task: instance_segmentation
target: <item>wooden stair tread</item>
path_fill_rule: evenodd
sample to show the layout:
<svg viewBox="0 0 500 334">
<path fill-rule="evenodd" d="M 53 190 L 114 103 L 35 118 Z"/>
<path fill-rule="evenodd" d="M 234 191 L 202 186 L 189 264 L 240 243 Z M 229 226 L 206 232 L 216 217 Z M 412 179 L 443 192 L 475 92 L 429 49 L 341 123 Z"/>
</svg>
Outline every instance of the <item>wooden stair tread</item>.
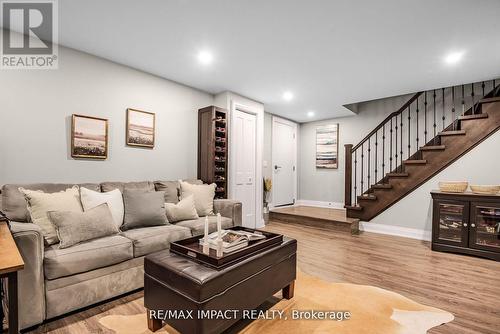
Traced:
<svg viewBox="0 0 500 334">
<path fill-rule="evenodd" d="M 363 209 L 363 207 L 358 205 L 359 206 L 351 206 L 345 205 L 344 207 L 349 210 L 351 210 L 362 211 Z"/>
<path fill-rule="evenodd" d="M 423 159 L 421 160 L 409 160 L 403 161 L 403 164 L 420 165 L 428 163 L 426 162 L 428 161 Z"/>
<path fill-rule="evenodd" d="M 371 186 L 373 187 L 371 188 L 378 189 L 392 189 L 392 185 L 390 184 L 376 184 Z"/>
<path fill-rule="evenodd" d="M 376 200 L 378 196 L 370 194 L 365 194 L 367 195 L 360 195 L 357 197 L 359 201 L 360 200 Z"/>
<path fill-rule="evenodd" d="M 439 133 L 438 136 L 447 136 L 460 135 L 464 135 L 467 133 L 463 130 L 455 130 L 453 131 L 444 131 Z"/>
<path fill-rule="evenodd" d="M 423 151 L 427 151 L 444 150 L 446 148 L 445 145 L 430 145 L 428 146 L 424 146 L 419 149 Z"/>
<path fill-rule="evenodd" d="M 481 119 L 488 118 L 488 114 L 484 113 L 480 113 L 482 114 L 476 114 L 460 116 L 459 119 L 460 120 L 468 120 Z"/>
<path fill-rule="evenodd" d="M 388 173 L 387 176 L 390 177 L 407 177 L 410 175 L 407 173 Z"/>
</svg>

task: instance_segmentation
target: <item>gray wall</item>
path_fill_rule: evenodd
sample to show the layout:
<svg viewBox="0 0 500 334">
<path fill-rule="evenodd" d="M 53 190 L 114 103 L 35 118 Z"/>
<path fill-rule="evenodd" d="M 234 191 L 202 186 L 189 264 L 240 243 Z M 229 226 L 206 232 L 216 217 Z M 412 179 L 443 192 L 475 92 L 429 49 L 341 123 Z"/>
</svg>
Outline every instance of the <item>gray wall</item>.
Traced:
<svg viewBox="0 0 500 334">
<path fill-rule="evenodd" d="M 212 95 L 83 53 L 60 47 L 59 70 L 3 70 L 0 76 L 0 125 L 0 184 L 16 182 L 71 182 L 117 180 L 169 179 L 190 178 L 196 176 L 197 146 L 197 109 L 215 103 Z M 70 157 L 70 114 L 79 114 L 109 118 L 109 157 L 106 161 L 88 160 L 76 160 Z M 125 130 L 126 110 L 130 107 L 156 113 L 156 145 L 154 149 L 133 148 L 125 146 Z"/>
<path fill-rule="evenodd" d="M 411 94 L 393 98 L 377 100 L 364 103 L 360 103 L 358 107 L 359 113 L 354 116 L 339 118 L 316 122 L 304 123 L 300 125 L 299 136 L 299 199 L 304 200 L 329 202 L 344 203 L 344 144 L 356 144 L 389 114 L 398 109 L 411 97 Z M 339 123 L 339 168 L 329 170 L 315 168 L 316 141 L 316 127 L 323 124 Z"/>
</svg>

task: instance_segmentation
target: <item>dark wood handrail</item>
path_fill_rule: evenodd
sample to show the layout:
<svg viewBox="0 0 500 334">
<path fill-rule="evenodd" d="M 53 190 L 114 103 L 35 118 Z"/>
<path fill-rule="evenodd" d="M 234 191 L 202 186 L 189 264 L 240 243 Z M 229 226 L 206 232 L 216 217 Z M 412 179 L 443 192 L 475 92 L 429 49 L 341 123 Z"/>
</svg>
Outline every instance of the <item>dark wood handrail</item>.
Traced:
<svg viewBox="0 0 500 334">
<path fill-rule="evenodd" d="M 408 100 L 401 108 L 387 116 L 379 125 L 360 141 L 357 145 L 352 148 L 351 152 L 353 152 L 357 149 L 363 144 L 379 130 L 392 118 L 400 114 L 405 110 L 407 109 L 409 105 L 413 103 L 423 92 L 418 92 Z"/>
</svg>

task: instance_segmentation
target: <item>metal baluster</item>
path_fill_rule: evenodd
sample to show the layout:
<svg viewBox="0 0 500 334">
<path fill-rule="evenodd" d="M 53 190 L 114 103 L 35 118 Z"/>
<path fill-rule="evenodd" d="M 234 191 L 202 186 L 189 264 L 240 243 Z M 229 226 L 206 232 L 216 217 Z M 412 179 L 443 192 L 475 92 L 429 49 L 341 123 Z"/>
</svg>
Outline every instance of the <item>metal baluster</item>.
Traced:
<svg viewBox="0 0 500 334">
<path fill-rule="evenodd" d="M 382 135 L 382 179 L 384 178 L 385 174 L 385 125 L 384 123 L 382 130 L 383 130 Z"/>
<path fill-rule="evenodd" d="M 371 167 L 370 169 L 371 161 L 371 137 L 369 137 L 368 140 L 368 159 L 367 182 L 368 180 L 367 192 L 370 188 L 371 184 L 370 180 L 371 174 Z"/>
<path fill-rule="evenodd" d="M 411 128 L 410 124 L 411 120 L 411 110 L 409 105 L 408 107 L 408 146 L 408 159 L 410 158 L 411 142 Z"/>
<path fill-rule="evenodd" d="M 400 170 L 402 173 L 403 169 L 403 165 L 402 161 L 403 157 L 403 110 L 400 115 Z"/>
<path fill-rule="evenodd" d="M 427 91 L 425 92 L 424 107 L 424 141 L 424 145 L 428 144 L 427 143 L 427 133 L 428 135 L 427 126 L 427 103 L 428 105 L 427 98 Z"/>
<path fill-rule="evenodd" d="M 437 128 L 436 119 L 436 92 L 434 89 L 433 94 L 433 114 L 434 118 L 433 128 L 434 134 L 433 141 L 433 145 L 437 144 L 436 143 L 436 126 Z"/>
<path fill-rule="evenodd" d="M 417 98 L 416 103 L 416 150 L 419 150 L 420 146 L 419 145 L 419 98 Z"/>
<path fill-rule="evenodd" d="M 461 100 L 462 107 L 462 111 L 461 115 L 464 115 L 465 113 L 465 94 L 464 85 L 462 85 L 461 93 L 462 101 Z"/>
<path fill-rule="evenodd" d="M 375 134 L 375 167 L 374 171 L 375 175 L 374 184 L 376 184 L 378 180 L 377 176 L 378 172 L 378 129 Z"/>
<path fill-rule="evenodd" d="M 391 116 L 390 123 L 390 158 L 389 157 L 390 164 L 390 168 L 389 172 L 392 172 L 393 164 L 392 166 L 393 158 L 393 151 L 392 147 L 393 139 L 393 119 Z"/>
<path fill-rule="evenodd" d="M 452 90 L 452 106 L 453 124 L 453 130 L 456 130 L 456 119 L 455 102 L 455 88 L 453 85 Z"/>
<path fill-rule="evenodd" d="M 357 205 L 357 168 L 357 150 L 355 150 L 354 155 L 354 201 L 356 207 Z"/>
<path fill-rule="evenodd" d="M 442 88 L 442 123 L 442 128 L 443 132 L 445 128 L 445 118 L 446 120 L 445 111 L 445 88 Z"/>
<path fill-rule="evenodd" d="M 472 105 L 472 114 L 475 114 L 475 96 L 474 87 L 474 83 L 471 84 L 471 89 Z"/>
<path fill-rule="evenodd" d="M 361 196 L 364 192 L 364 142 L 361 147 L 361 183 L 361 190 L 360 194 Z"/>
</svg>

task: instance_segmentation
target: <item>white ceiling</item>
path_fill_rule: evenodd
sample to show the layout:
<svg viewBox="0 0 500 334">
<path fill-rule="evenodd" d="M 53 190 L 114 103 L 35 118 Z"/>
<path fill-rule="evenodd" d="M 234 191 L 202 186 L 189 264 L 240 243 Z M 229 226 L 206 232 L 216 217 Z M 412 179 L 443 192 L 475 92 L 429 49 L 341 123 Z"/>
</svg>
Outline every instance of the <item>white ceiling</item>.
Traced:
<svg viewBox="0 0 500 334">
<path fill-rule="evenodd" d="M 301 122 L 352 114 L 341 105 L 433 88 L 500 77 L 500 0 L 378 0 L 224 0 L 197 1 L 183 0 L 106 0 L 60 0 L 59 5 L 59 32 L 61 44 L 213 93 L 230 90 L 264 103 L 267 111 Z M 444 65 L 443 57 L 451 51 L 465 51 L 464 59 L 458 66 Z M 214 55 L 214 62 L 209 66 L 201 66 L 195 57 L 200 50 L 210 50 Z M 290 102 L 285 102 L 281 96 L 286 89 L 292 91 L 296 97 Z M 311 118 L 306 115 L 309 110 L 315 110 L 315 116 Z"/>
</svg>

